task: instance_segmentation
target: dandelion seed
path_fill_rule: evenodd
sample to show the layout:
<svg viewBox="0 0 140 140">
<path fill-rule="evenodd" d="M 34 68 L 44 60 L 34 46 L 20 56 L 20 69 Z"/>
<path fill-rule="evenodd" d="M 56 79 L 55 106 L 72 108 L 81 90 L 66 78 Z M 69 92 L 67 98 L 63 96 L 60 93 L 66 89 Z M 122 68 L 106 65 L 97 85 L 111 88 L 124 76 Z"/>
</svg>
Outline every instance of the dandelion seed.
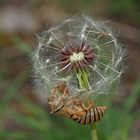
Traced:
<svg viewBox="0 0 140 140">
<path fill-rule="evenodd" d="M 94 57 L 94 52 L 92 48 L 88 45 L 86 45 L 83 41 L 82 44 L 77 43 L 77 44 L 73 42 L 72 43 L 68 43 L 68 46 L 66 43 L 66 47 L 63 48 L 60 52 L 58 56 L 58 61 L 60 62 L 60 66 L 61 68 L 66 66 L 67 64 L 71 64 L 65 69 L 65 73 L 67 70 L 68 74 L 74 70 L 77 70 L 88 67 L 88 66 L 92 61 L 93 63 Z"/>
</svg>

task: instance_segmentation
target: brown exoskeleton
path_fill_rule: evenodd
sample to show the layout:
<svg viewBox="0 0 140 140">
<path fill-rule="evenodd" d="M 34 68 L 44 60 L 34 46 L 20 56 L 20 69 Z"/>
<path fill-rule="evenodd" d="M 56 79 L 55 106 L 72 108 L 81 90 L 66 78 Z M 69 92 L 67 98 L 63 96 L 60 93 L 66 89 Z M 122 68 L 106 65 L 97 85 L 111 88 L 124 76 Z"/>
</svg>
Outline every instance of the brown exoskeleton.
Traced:
<svg viewBox="0 0 140 140">
<path fill-rule="evenodd" d="M 83 124 L 90 124 L 90 123 L 99 121 L 104 114 L 107 108 L 108 107 L 104 106 L 93 107 L 93 102 L 90 101 L 87 107 L 83 104 L 82 100 L 81 100 L 76 96 L 70 96 L 70 92 L 67 85 L 65 83 L 61 83 L 52 89 L 50 97 L 49 96 L 48 101 L 51 111 L 51 113 L 56 113 L 63 116 L 71 119 L 78 122 L 78 123 Z"/>
</svg>

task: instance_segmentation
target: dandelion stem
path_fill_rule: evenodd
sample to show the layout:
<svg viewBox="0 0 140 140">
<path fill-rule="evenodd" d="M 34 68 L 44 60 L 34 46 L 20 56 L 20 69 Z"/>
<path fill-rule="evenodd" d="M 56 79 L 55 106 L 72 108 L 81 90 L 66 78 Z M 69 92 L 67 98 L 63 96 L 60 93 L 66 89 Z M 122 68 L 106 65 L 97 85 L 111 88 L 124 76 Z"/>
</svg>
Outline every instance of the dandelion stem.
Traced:
<svg viewBox="0 0 140 140">
<path fill-rule="evenodd" d="M 76 73 L 78 81 L 79 81 L 79 87 L 82 89 L 88 89 L 89 86 L 88 75 L 87 71 L 86 71 L 82 69 L 83 70 L 80 70 Z"/>
<path fill-rule="evenodd" d="M 91 124 L 91 132 L 92 140 L 98 140 L 96 128 L 96 126 L 94 122 Z"/>
<path fill-rule="evenodd" d="M 77 78 L 79 82 L 79 87 L 82 89 L 88 89 L 89 87 L 89 86 L 88 71 L 87 71 L 83 69 L 79 70 L 76 74 Z M 96 127 L 94 121 L 91 125 L 91 132 L 92 140 L 98 140 L 97 137 Z"/>
</svg>

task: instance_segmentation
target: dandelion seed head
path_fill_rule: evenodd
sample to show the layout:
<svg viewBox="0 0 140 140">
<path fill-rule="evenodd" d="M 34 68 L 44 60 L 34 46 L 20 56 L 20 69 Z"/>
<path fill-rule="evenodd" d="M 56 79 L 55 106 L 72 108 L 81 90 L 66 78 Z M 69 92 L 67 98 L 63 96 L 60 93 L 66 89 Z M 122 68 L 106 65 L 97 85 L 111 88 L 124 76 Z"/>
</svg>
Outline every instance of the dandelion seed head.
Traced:
<svg viewBox="0 0 140 140">
<path fill-rule="evenodd" d="M 61 82 L 65 82 L 68 86 L 70 90 L 70 95 L 74 96 L 78 94 L 83 95 L 90 95 L 93 99 L 99 95 L 104 94 L 108 94 L 114 82 L 117 84 L 123 71 L 122 66 L 122 61 L 125 54 L 121 46 L 118 42 L 114 34 L 110 28 L 102 21 L 94 20 L 87 16 L 81 15 L 83 16 L 77 16 L 66 20 L 53 27 L 52 28 L 37 35 L 38 37 L 38 45 L 34 52 L 34 67 L 37 84 L 45 90 L 44 94 L 49 96 L 52 90 L 57 84 Z M 79 88 L 79 84 L 76 75 L 76 71 L 82 69 L 86 70 L 89 83 L 88 84 L 88 88 L 86 91 Z"/>
</svg>

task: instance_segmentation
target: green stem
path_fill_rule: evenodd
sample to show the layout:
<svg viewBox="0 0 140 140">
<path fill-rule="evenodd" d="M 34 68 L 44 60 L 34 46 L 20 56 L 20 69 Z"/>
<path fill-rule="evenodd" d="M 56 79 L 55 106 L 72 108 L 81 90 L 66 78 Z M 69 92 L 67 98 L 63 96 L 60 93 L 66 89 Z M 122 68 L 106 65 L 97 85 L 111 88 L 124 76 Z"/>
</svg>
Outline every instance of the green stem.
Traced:
<svg viewBox="0 0 140 140">
<path fill-rule="evenodd" d="M 76 75 L 79 83 L 79 87 L 82 89 L 88 89 L 89 85 L 88 76 L 88 72 L 86 70 L 82 69 L 80 70 L 76 73 Z"/>
<path fill-rule="evenodd" d="M 88 89 L 89 87 L 89 86 L 88 71 L 84 69 L 80 69 L 82 70 L 79 70 L 76 74 L 79 84 L 79 87 L 82 89 Z M 92 140 L 98 140 L 97 137 L 96 127 L 94 121 L 91 125 L 91 132 Z"/>
<path fill-rule="evenodd" d="M 96 128 L 96 126 L 94 122 L 91 124 L 91 132 L 92 140 L 98 140 Z"/>
</svg>

